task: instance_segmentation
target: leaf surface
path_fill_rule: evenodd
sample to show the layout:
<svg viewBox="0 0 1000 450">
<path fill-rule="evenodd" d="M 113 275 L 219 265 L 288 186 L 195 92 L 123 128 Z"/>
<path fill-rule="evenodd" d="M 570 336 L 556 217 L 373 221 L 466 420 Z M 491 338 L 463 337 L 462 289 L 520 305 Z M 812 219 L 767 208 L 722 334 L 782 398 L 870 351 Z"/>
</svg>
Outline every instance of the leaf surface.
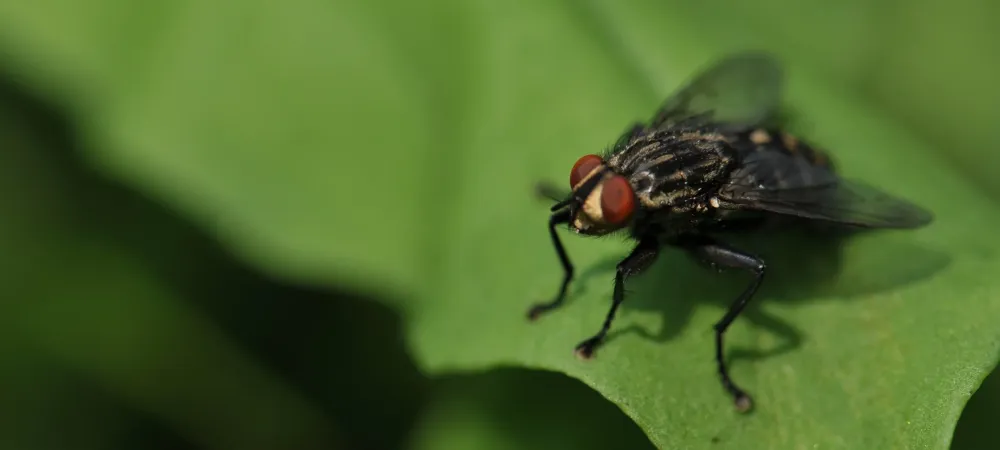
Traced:
<svg viewBox="0 0 1000 450">
<path fill-rule="evenodd" d="M 997 241 L 987 240 L 1000 216 L 994 204 L 936 151 L 845 87 L 861 65 L 851 51 L 864 43 L 824 41 L 844 62 L 836 72 L 805 57 L 805 43 L 780 47 L 789 30 L 737 39 L 747 27 L 729 12 L 718 17 L 670 2 L 423 2 L 420 8 L 358 1 L 226 2 L 161 2 L 157 17 L 111 0 L 93 3 L 91 14 L 59 16 L 63 27 L 45 26 L 43 10 L 74 10 L 67 2 L 48 0 L 46 7 L 8 2 L 0 5 L 0 47 L 10 55 L 10 70 L 73 110 L 93 162 L 103 170 L 169 202 L 262 269 L 298 279 L 385 292 L 406 315 L 411 349 L 424 369 L 436 373 L 516 366 L 558 371 L 582 380 L 619 406 L 662 448 L 945 448 L 965 402 L 997 361 L 1000 332 L 994 325 L 999 310 Z M 591 362 L 576 361 L 573 345 L 596 331 L 608 307 L 614 265 L 629 249 L 625 242 L 563 236 L 579 273 L 566 307 L 531 325 L 523 319 L 527 306 L 554 295 L 561 272 L 544 227 L 548 204 L 532 198 L 532 185 L 541 179 L 563 184 L 575 159 L 609 145 L 632 120 L 647 118 L 661 99 L 704 64 L 744 45 L 775 47 L 789 64 L 788 101 L 802 121 L 797 131 L 830 151 L 844 173 L 915 201 L 936 213 L 934 225 L 917 231 L 869 234 L 849 241 L 841 253 L 822 242 L 792 238 L 745 242 L 746 248 L 765 255 L 772 271 L 750 310 L 727 334 L 734 377 L 757 399 L 752 415 L 736 415 L 715 378 L 711 326 L 747 281 L 741 276 L 708 273 L 672 251 L 635 282 L 609 341 Z"/>
</svg>

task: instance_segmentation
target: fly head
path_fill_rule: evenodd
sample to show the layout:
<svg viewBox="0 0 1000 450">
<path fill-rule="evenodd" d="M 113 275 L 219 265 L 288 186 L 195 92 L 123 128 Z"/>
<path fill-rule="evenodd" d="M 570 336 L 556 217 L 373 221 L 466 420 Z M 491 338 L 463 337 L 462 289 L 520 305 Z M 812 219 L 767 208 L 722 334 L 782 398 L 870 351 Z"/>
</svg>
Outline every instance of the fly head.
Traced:
<svg viewBox="0 0 1000 450">
<path fill-rule="evenodd" d="M 626 227 L 633 218 L 637 202 L 633 188 L 625 177 L 611 170 L 601 157 L 593 154 L 581 157 L 573 166 L 570 176 L 571 193 L 570 198 L 556 205 L 555 209 L 570 208 L 569 225 L 572 230 L 580 234 L 589 235 L 603 235 Z"/>
</svg>

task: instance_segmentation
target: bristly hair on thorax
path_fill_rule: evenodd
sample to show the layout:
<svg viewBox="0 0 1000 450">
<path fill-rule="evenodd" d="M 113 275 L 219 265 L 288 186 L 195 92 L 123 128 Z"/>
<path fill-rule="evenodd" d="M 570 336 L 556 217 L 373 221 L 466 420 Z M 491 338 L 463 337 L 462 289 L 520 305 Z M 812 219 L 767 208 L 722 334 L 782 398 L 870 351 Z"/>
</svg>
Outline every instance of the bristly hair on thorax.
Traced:
<svg viewBox="0 0 1000 450">
<path fill-rule="evenodd" d="M 696 201 L 699 195 L 720 187 L 738 163 L 738 156 L 730 147 L 726 137 L 717 130 L 703 127 L 642 130 L 620 140 L 606 157 L 605 161 L 612 170 L 628 178 L 642 207 L 652 209 L 683 207 L 691 201 Z"/>
</svg>

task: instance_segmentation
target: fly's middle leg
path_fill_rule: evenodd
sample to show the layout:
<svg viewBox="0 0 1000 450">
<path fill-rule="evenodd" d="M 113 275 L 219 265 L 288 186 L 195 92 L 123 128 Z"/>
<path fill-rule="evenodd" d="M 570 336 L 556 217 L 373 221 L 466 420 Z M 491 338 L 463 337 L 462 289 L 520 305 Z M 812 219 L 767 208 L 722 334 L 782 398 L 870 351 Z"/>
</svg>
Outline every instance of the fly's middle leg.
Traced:
<svg viewBox="0 0 1000 450">
<path fill-rule="evenodd" d="M 730 247 L 706 237 L 699 237 L 696 241 L 685 245 L 692 255 L 717 268 L 733 268 L 747 271 L 753 274 L 754 278 L 750 285 L 734 300 L 721 320 L 714 325 L 715 335 L 715 357 L 723 386 L 733 397 L 737 409 L 742 412 L 749 410 L 752 406 L 752 398 L 732 380 L 724 359 L 724 334 L 728 328 L 744 309 L 757 290 L 763 279 L 766 266 L 761 259 Z"/>
</svg>

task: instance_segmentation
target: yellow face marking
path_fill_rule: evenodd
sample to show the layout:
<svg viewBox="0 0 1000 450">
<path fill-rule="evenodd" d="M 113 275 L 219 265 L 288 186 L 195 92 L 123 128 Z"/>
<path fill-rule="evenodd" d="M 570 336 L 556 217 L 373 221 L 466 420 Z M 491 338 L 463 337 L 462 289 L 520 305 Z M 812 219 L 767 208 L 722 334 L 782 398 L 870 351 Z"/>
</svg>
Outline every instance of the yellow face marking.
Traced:
<svg viewBox="0 0 1000 450">
<path fill-rule="evenodd" d="M 592 233 L 601 229 L 606 224 L 604 220 L 603 213 L 601 206 L 601 195 L 603 188 L 604 181 L 602 180 L 591 192 L 582 204 L 582 207 L 574 219 L 573 223 L 573 227 L 585 233 Z"/>
<path fill-rule="evenodd" d="M 603 214 L 600 203 L 601 193 L 603 189 L 603 182 L 595 187 L 582 205 L 582 211 L 593 223 L 603 223 Z"/>
<path fill-rule="evenodd" d="M 765 130 L 761 129 L 757 129 L 752 132 L 749 137 L 754 144 L 761 145 L 771 142 L 771 137 L 769 133 Z"/>
</svg>

